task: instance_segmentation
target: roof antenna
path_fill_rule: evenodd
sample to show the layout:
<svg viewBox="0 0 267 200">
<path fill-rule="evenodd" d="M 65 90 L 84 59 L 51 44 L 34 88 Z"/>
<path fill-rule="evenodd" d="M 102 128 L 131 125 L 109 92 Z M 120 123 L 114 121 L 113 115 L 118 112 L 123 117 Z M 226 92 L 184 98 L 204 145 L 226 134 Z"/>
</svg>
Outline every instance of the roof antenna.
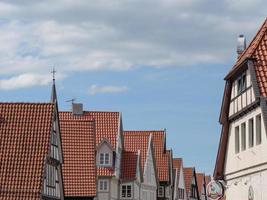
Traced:
<svg viewBox="0 0 267 200">
<path fill-rule="evenodd" d="M 54 66 L 52 71 L 51 71 L 53 78 L 53 82 L 55 82 L 55 76 L 56 72 Z"/>
</svg>

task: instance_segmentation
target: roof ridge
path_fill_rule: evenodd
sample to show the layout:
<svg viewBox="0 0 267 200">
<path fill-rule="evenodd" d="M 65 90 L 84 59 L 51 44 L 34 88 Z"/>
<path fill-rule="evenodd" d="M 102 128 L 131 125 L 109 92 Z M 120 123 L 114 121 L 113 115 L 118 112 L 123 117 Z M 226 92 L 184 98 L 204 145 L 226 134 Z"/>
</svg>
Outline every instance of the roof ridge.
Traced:
<svg viewBox="0 0 267 200">
<path fill-rule="evenodd" d="M 82 112 L 87 112 L 91 113 L 89 112 L 93 113 L 91 112 L 98 113 L 121 113 L 118 111 L 101 111 L 89 110 L 85 110 Z M 72 111 L 66 111 L 62 110 L 64 111 L 60 111 L 58 112 L 67 113 L 72 113 Z"/>
<path fill-rule="evenodd" d="M 49 104 L 47 105 L 51 104 L 55 104 L 51 102 L 0 102 L 0 104 L 10 104 L 15 105 L 13 104 L 26 105 L 44 105 Z"/>
<path fill-rule="evenodd" d="M 226 80 L 229 76 L 231 74 L 236 71 L 239 67 L 246 59 L 251 57 L 254 54 L 262 40 L 264 36 L 264 34 L 267 30 L 267 16 L 259 29 L 251 41 L 248 46 L 242 53 L 238 58 L 234 65 L 233 66 L 230 71 L 226 76 L 225 78 Z"/>
</svg>

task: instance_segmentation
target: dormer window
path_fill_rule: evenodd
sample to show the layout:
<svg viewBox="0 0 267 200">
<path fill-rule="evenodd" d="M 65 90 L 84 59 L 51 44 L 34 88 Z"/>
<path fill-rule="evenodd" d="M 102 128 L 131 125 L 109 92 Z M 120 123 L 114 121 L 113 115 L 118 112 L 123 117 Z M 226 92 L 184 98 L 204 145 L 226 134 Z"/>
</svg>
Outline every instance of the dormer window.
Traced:
<svg viewBox="0 0 267 200">
<path fill-rule="evenodd" d="M 100 153 L 100 160 L 99 161 L 100 165 L 110 165 L 110 154 L 108 153 Z"/>
<path fill-rule="evenodd" d="M 237 81 L 237 90 L 238 94 L 242 93 L 244 90 L 245 92 L 246 86 L 247 88 L 246 83 L 246 73 L 244 73 Z"/>
</svg>

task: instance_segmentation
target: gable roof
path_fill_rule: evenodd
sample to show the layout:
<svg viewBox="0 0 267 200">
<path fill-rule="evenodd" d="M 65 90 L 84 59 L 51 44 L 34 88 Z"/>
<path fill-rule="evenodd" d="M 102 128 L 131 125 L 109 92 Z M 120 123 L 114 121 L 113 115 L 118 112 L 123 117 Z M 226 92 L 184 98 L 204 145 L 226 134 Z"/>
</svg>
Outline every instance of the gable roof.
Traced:
<svg viewBox="0 0 267 200">
<path fill-rule="evenodd" d="M 125 136 L 133 135 L 136 137 L 141 137 L 139 138 L 146 137 L 148 138 L 150 134 L 152 134 L 153 148 L 156 163 L 157 173 L 157 174 L 159 181 L 163 181 L 166 182 L 170 181 L 169 168 L 170 170 L 170 162 L 168 153 L 166 153 L 165 144 L 165 130 L 154 130 L 150 131 L 124 131 L 124 139 L 125 141 Z"/>
<path fill-rule="evenodd" d="M 228 113 L 231 91 L 231 86 L 230 81 L 232 76 L 240 70 L 244 64 L 248 61 L 252 62 L 255 72 L 255 83 L 259 88 L 255 87 L 260 91 L 256 92 L 263 97 L 267 98 L 267 17 L 266 19 L 249 45 L 241 55 L 238 59 L 233 67 L 226 77 L 225 76 L 226 82 L 223 100 L 221 108 L 220 120 L 219 120 L 222 125 L 221 136 L 217 156 L 214 172 L 214 179 L 223 179 L 224 167 L 226 148 L 228 141 L 228 136 L 229 126 L 228 117 L 227 113 Z"/>
<path fill-rule="evenodd" d="M 180 171 L 182 166 L 182 161 L 183 163 L 182 158 L 174 158 L 173 161 L 173 169 L 177 171 L 177 183 L 179 184 L 180 175 Z"/>
<path fill-rule="evenodd" d="M 62 142 L 64 158 L 64 163 L 62 167 L 63 173 L 63 177 L 65 193 L 65 197 L 91 197 L 96 196 L 96 178 L 95 155 L 95 124 L 93 118 L 86 117 L 86 120 L 82 117 L 77 118 L 73 114 L 71 117 L 68 113 L 60 112 L 60 125 L 62 138 Z"/>
<path fill-rule="evenodd" d="M 126 131 L 124 131 L 123 136 L 124 148 L 122 164 L 122 177 L 129 178 L 129 177 L 133 177 L 133 173 L 135 175 L 136 164 L 137 158 L 137 153 L 139 149 L 140 151 L 140 156 L 142 175 L 144 172 L 144 167 L 147 156 L 147 152 L 149 144 L 149 135 L 143 134 L 139 134 Z M 131 157 L 134 157 L 135 154 L 135 162 L 133 161 L 131 161 L 131 165 L 132 167 L 128 169 L 127 166 L 128 157 L 127 159 L 126 155 L 128 155 L 131 154 Z M 135 165 L 135 169 L 134 170 L 133 165 Z"/>
<path fill-rule="evenodd" d="M 205 178 L 205 185 L 207 186 L 211 180 L 211 176 L 210 175 L 206 175 Z"/>
<path fill-rule="evenodd" d="M 73 115 L 72 112 L 62 112 L 60 113 L 64 113 L 64 118 L 67 119 L 69 118 L 74 119 L 95 120 L 95 138 L 96 146 L 97 146 L 103 141 L 101 140 L 105 140 L 109 142 L 113 149 L 116 149 L 116 141 L 118 132 L 119 132 L 120 114 L 119 112 L 115 112 L 93 111 L 84 111 L 82 115 Z M 111 176 L 114 174 L 114 170 L 112 167 L 108 168 L 104 167 L 97 167 L 97 175 L 100 176 Z"/>
<path fill-rule="evenodd" d="M 204 180 L 205 182 L 205 174 L 203 173 L 196 173 L 197 183 L 198 188 L 198 192 L 201 196 L 203 188 L 205 183 Z"/>
<path fill-rule="evenodd" d="M 190 194 L 191 185 L 193 177 L 194 179 L 195 173 L 195 169 L 191 167 L 185 167 L 187 168 L 183 168 L 184 174 L 185 184 L 186 194 L 190 195 L 188 194 Z"/>
<path fill-rule="evenodd" d="M 123 151 L 122 155 L 122 159 L 121 170 L 122 170 L 121 174 L 121 178 L 123 181 L 127 181 L 136 179 L 137 174 L 136 173 L 137 167 L 138 153 L 134 151 Z"/>
<path fill-rule="evenodd" d="M 49 152 L 50 142 L 54 112 L 54 104 L 48 103 L 0 103 L 0 152 L 1 157 L 0 172 L 0 199 L 6 200 L 19 199 L 27 199 L 36 200 L 41 198 L 43 178 L 43 176 L 45 169 L 46 158 Z"/>
</svg>

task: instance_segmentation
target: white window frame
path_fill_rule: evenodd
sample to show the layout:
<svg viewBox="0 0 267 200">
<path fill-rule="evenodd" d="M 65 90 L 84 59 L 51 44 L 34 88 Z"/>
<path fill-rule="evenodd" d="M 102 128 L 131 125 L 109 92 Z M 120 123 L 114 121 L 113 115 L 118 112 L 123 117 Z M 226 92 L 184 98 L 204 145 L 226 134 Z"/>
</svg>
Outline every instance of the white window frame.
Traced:
<svg viewBox="0 0 267 200">
<path fill-rule="evenodd" d="M 164 197 L 164 186 L 159 186 L 158 191 L 158 197 Z"/>
<path fill-rule="evenodd" d="M 256 115 L 255 124 L 256 122 L 256 145 L 260 145 L 262 142 L 262 119 L 261 114 L 257 114 L 259 115 Z"/>
<path fill-rule="evenodd" d="M 132 199 L 133 197 L 133 187 L 131 183 L 123 183 L 125 184 L 121 184 L 120 191 L 121 191 L 120 194 L 121 199 Z M 122 190 L 123 192 L 123 187 L 127 187 L 125 189 L 125 196 L 123 196 Z M 128 187 L 130 187 L 130 196 L 128 196 L 129 192 L 128 194 Z"/>
<path fill-rule="evenodd" d="M 101 192 L 108 192 L 109 190 L 109 180 L 107 179 L 99 179 L 98 182 L 98 191 Z M 106 187 L 105 189 L 105 185 L 106 183 Z M 101 186 L 102 184 L 102 188 Z"/>
<path fill-rule="evenodd" d="M 110 153 L 100 153 L 99 156 L 99 165 L 104 166 L 110 166 L 111 164 L 111 157 Z M 101 163 L 101 156 L 103 156 L 103 163 Z M 106 162 L 106 157 L 108 157 L 108 162 Z"/>
</svg>

